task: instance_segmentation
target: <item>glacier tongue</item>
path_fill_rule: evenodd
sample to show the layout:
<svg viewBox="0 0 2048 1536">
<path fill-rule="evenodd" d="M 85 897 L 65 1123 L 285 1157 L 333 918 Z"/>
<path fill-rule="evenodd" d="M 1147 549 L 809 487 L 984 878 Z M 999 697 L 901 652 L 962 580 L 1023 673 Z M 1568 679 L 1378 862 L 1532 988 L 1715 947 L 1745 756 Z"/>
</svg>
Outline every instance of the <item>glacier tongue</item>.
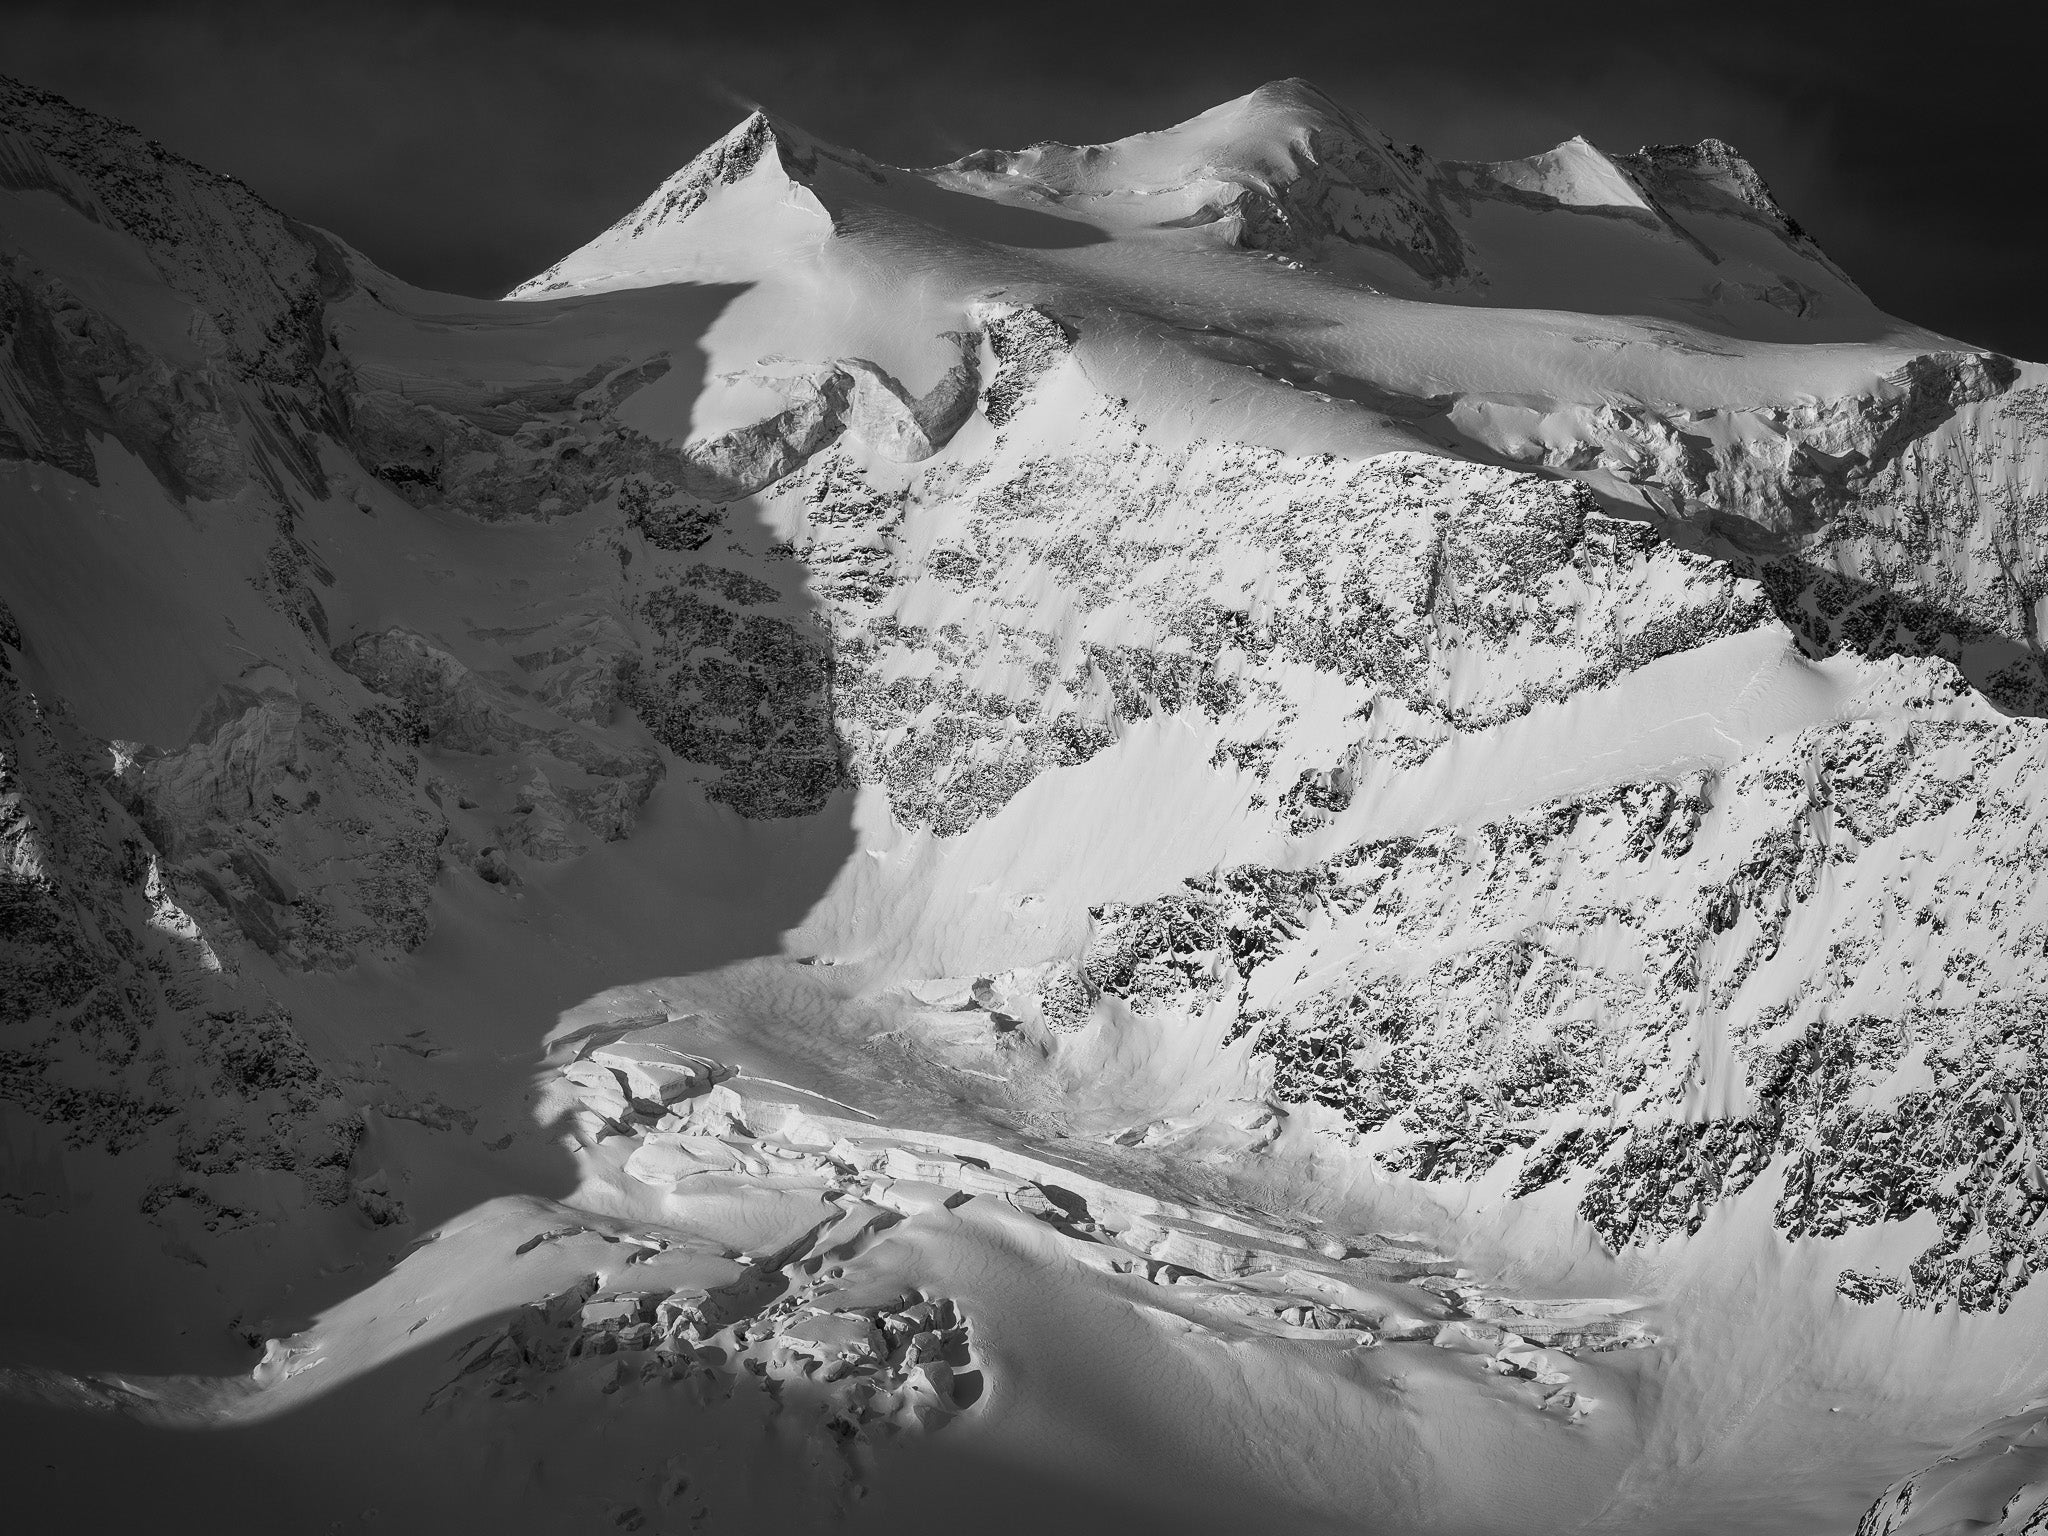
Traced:
<svg viewBox="0 0 2048 1536">
<path fill-rule="evenodd" d="M 2042 891 L 2048 378 L 1879 314 L 1723 143 L 1461 165 L 1399 146 L 1303 82 L 1280 82 L 1158 134 L 889 168 L 755 113 L 591 243 L 496 303 L 423 292 L 121 125 L 0 81 L 0 1088 L 8 1485 L 25 1505 L 233 1529 L 1028 1529 L 1909 1532 L 2038 1525 L 2048 917 Z"/>
</svg>

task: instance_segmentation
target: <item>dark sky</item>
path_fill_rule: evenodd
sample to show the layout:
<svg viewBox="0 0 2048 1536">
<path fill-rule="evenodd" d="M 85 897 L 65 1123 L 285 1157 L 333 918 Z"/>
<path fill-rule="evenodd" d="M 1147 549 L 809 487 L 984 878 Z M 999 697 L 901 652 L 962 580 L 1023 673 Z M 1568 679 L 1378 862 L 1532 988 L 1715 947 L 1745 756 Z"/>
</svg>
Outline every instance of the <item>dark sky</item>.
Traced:
<svg viewBox="0 0 2048 1536">
<path fill-rule="evenodd" d="M 1014 147 L 1049 137 L 1087 143 L 1169 124 L 1278 76 L 1304 75 L 1396 137 L 1458 159 L 1532 153 L 1576 132 L 1611 150 L 1719 136 L 1746 153 L 1793 213 L 1885 309 L 1977 344 L 2048 359 L 2048 308 L 2038 278 L 2044 232 L 2039 69 L 2021 4 L 1680 4 L 1471 0 L 1283 4 L 1249 0 L 1234 7 L 980 3 L 810 6 L 796 0 L 345 3 L 191 4 L 12 0 L 0 68 L 124 120 L 198 161 L 236 175 L 290 213 L 337 231 L 395 272 L 430 287 L 496 295 L 597 233 L 757 101 L 827 138 L 895 163 L 928 164 L 986 145 Z"/>
</svg>

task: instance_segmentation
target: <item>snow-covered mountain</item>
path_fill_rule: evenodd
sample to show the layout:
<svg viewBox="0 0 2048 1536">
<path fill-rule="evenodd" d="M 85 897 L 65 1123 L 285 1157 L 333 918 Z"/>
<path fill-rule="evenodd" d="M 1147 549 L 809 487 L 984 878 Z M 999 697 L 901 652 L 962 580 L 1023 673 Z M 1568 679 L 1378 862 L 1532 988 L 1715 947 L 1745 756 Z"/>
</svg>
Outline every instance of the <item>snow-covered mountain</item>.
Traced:
<svg viewBox="0 0 2048 1536">
<path fill-rule="evenodd" d="M 2048 373 L 1883 316 L 1720 142 L 1465 165 L 1401 146 L 1302 82 L 1279 82 L 1161 133 L 890 168 L 756 113 L 590 243 L 495 304 L 425 292 L 136 133 L 27 87 L 0 82 L 0 1094 L 8 1486 L 37 1517 L 278 1529 L 1073 1529 L 1913 1533 L 2048 1520 L 2044 1077 Z"/>
</svg>

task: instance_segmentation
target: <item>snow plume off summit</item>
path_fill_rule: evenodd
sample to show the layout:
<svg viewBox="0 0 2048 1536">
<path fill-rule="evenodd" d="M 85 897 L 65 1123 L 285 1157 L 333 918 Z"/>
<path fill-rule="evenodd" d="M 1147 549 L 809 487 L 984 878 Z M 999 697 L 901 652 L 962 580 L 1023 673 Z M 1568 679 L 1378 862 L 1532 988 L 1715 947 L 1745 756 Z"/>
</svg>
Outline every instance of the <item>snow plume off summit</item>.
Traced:
<svg viewBox="0 0 2048 1536">
<path fill-rule="evenodd" d="M 1724 143 L 1443 162 L 1290 80 L 1150 135 L 894 168 L 753 114 L 608 229 L 496 303 L 427 292 L 122 125 L 0 81 L 0 1046 L 6 1485 L 22 1530 L 762 1531 L 2023 1532 L 2048 1523 L 2048 1039 L 2047 373 L 1882 315 Z"/>
</svg>

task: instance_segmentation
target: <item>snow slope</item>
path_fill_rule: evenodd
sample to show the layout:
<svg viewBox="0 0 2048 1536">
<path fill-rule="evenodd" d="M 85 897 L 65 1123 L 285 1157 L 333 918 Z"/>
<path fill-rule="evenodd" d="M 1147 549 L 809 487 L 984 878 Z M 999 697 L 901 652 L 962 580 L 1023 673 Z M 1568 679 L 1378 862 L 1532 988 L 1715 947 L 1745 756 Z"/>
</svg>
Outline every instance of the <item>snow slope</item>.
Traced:
<svg viewBox="0 0 2048 1536">
<path fill-rule="evenodd" d="M 2033 1519 L 2044 1297 L 2042 739 L 2048 386 L 2041 372 L 1879 314 L 1721 143 L 1610 155 L 1583 141 L 1488 166 L 1437 161 L 1292 81 L 1153 135 L 887 168 L 756 113 L 595 240 L 497 304 L 423 292 L 139 135 L 28 88 L 0 83 L 0 794 L 5 1437 L 11 1486 L 39 1529 L 146 1519 L 229 1529 L 995 1529 L 1840 1532 Z"/>
</svg>

